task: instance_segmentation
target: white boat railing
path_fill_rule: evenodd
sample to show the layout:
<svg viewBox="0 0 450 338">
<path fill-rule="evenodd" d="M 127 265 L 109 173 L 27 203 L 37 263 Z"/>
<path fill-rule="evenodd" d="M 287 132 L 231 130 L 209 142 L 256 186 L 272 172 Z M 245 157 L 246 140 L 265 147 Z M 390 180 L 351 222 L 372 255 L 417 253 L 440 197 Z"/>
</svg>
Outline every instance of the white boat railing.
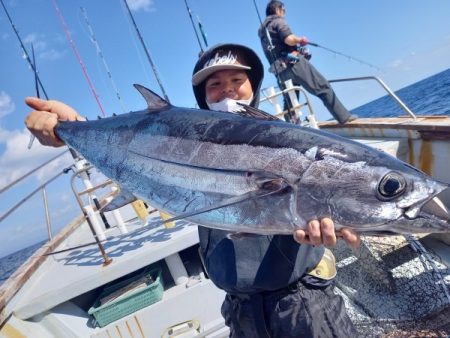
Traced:
<svg viewBox="0 0 450 338">
<path fill-rule="evenodd" d="M 83 175 L 87 173 L 89 170 L 95 168 L 91 165 L 85 165 L 84 167 L 75 171 L 74 172 L 71 178 L 71 186 L 76 199 L 85 217 L 87 223 L 92 233 L 96 243 L 101 253 L 104 260 L 103 266 L 111 264 L 112 260 L 107 254 L 105 249 L 101 242 L 102 240 L 106 240 L 106 237 L 101 237 L 105 235 L 104 234 L 98 221 L 93 208 L 90 204 L 87 205 L 82 202 L 81 196 L 86 194 L 90 194 L 98 189 L 114 184 L 112 180 L 108 179 L 104 182 L 98 185 L 90 187 L 85 190 L 80 192 L 76 190 L 75 183 L 75 178 L 83 178 Z M 119 193 L 120 189 L 116 189 L 107 197 L 115 196 Z"/>
<path fill-rule="evenodd" d="M 285 81 L 285 89 L 283 90 L 276 91 L 274 86 L 262 89 L 261 93 L 263 97 L 260 101 L 260 103 L 267 102 L 273 106 L 275 113 L 274 115 L 282 119 L 288 111 L 282 109 L 278 101 L 278 97 L 283 97 L 287 94 L 290 101 L 290 111 L 294 110 L 296 119 L 295 123 L 299 124 L 302 113 L 300 109 L 307 106 L 310 113 L 306 116 L 310 127 L 318 128 L 317 121 L 314 111 L 308 96 L 309 95 L 302 86 L 294 86 L 291 80 Z M 370 80 L 375 80 L 400 107 L 414 120 L 418 119 L 416 116 L 411 110 L 381 79 L 375 76 L 366 76 L 362 77 L 345 78 L 329 80 L 330 83 L 355 81 Z M 305 98 L 305 103 L 299 103 L 298 96 L 301 92 Z"/>
<path fill-rule="evenodd" d="M 346 78 L 330 80 L 329 81 L 330 83 L 341 82 L 353 81 L 370 80 L 374 80 L 378 82 L 386 91 L 400 106 L 403 109 L 415 120 L 416 120 L 416 116 L 406 105 L 385 83 L 379 78 L 375 76 L 364 76 L 366 77 Z"/>
<path fill-rule="evenodd" d="M 49 240 L 53 239 L 52 238 L 52 227 L 50 215 L 48 207 L 48 201 L 46 189 L 48 185 L 54 181 L 63 174 L 67 173 L 72 167 L 68 167 L 63 169 L 63 170 L 52 177 L 32 191 L 5 212 L 0 216 L 0 223 L 8 217 L 15 211 L 19 208 L 32 197 L 40 191 L 42 192 L 44 206 L 44 210 L 46 218 L 47 230 Z M 64 154 L 69 150 L 65 150 L 59 154 L 23 175 L 14 181 L 5 186 L 0 189 L 0 194 L 5 192 L 32 174 L 36 172 L 40 169 L 57 159 Z"/>
</svg>

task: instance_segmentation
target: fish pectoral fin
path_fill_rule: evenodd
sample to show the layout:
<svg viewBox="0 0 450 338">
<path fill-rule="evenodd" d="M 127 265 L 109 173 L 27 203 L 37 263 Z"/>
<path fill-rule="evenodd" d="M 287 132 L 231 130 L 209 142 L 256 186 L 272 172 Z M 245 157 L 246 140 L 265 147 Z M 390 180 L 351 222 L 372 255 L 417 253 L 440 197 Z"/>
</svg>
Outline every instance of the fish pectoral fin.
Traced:
<svg viewBox="0 0 450 338">
<path fill-rule="evenodd" d="M 244 117 L 248 117 L 272 121 L 281 121 L 280 119 L 268 113 L 253 107 L 240 103 L 236 103 L 241 106 L 245 109 L 241 111 L 236 111 L 235 113 Z"/>
<path fill-rule="evenodd" d="M 276 183 L 271 185 L 266 182 L 264 188 L 251 191 L 242 195 L 236 196 L 226 199 L 220 203 L 195 210 L 183 213 L 179 215 L 169 219 L 163 221 L 163 224 L 174 221 L 183 219 L 200 214 L 215 210 L 236 204 L 255 199 L 271 195 L 280 192 L 287 186 Z"/>
<path fill-rule="evenodd" d="M 165 109 L 171 107 L 170 103 L 151 90 L 143 86 L 138 84 L 134 84 L 134 87 L 139 91 L 146 101 L 149 109 L 152 111 L 157 110 Z"/>
</svg>

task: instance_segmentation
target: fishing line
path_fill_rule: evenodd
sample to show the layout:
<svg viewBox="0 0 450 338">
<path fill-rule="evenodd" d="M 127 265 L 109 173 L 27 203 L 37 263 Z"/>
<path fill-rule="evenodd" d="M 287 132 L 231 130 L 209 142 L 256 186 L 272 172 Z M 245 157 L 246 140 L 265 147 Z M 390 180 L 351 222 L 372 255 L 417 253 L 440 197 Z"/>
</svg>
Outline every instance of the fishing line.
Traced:
<svg viewBox="0 0 450 338">
<path fill-rule="evenodd" d="M 80 7 L 80 11 L 81 11 L 84 17 L 84 19 L 89 31 L 90 37 L 91 42 L 93 43 L 96 49 L 97 54 L 100 58 L 101 59 L 106 72 L 112 86 L 115 92 L 117 98 L 121 106 L 123 112 L 127 111 L 125 107 L 117 86 L 112 76 L 112 74 L 107 63 L 105 59 L 102 51 L 100 47 L 97 39 L 88 18 L 87 13 L 84 7 Z"/>
<path fill-rule="evenodd" d="M 334 54 L 340 55 L 349 59 L 366 65 L 379 71 L 381 71 L 382 70 L 378 67 L 365 61 L 351 56 L 335 50 L 329 48 L 318 44 L 313 42 L 308 42 L 308 45 L 312 45 L 310 46 L 321 48 L 325 50 Z"/>
</svg>

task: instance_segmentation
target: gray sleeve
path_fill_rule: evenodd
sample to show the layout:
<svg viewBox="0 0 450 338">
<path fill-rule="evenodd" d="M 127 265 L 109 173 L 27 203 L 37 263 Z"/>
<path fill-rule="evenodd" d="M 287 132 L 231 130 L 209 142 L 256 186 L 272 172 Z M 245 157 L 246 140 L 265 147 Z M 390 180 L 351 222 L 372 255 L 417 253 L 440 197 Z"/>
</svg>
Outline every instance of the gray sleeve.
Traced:
<svg viewBox="0 0 450 338">
<path fill-rule="evenodd" d="M 287 23 L 284 19 L 280 17 L 275 20 L 274 21 L 274 26 L 278 33 L 281 40 L 284 41 L 286 37 L 292 34 L 293 34 L 288 24 Z"/>
</svg>

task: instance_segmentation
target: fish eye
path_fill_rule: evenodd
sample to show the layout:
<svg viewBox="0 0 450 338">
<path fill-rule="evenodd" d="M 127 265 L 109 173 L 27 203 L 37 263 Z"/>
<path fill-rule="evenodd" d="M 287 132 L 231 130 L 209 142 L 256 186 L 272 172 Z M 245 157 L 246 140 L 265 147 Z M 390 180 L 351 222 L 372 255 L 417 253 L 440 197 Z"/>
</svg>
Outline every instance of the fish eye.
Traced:
<svg viewBox="0 0 450 338">
<path fill-rule="evenodd" d="M 400 195 L 405 191 L 406 185 L 406 181 L 403 176 L 396 172 L 390 172 L 383 177 L 380 182 L 378 187 L 378 191 L 380 199 L 385 200 L 389 200 L 394 198 Z"/>
</svg>

